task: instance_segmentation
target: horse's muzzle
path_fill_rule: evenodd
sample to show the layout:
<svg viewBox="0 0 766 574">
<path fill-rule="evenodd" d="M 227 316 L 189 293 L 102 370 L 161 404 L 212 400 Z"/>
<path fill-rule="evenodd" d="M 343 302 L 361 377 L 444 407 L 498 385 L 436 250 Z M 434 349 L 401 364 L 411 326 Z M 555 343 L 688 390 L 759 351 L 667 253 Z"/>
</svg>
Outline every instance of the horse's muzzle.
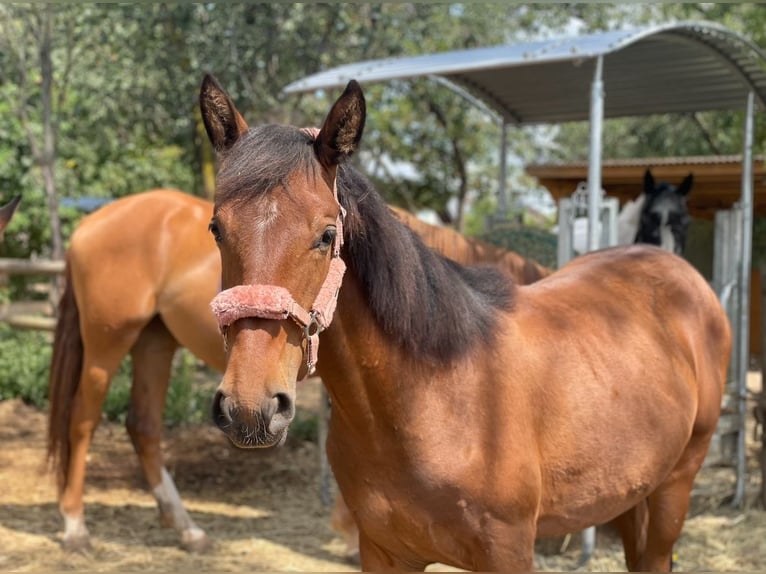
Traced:
<svg viewBox="0 0 766 574">
<path fill-rule="evenodd" d="M 242 448 L 264 448 L 280 446 L 286 441 L 288 427 L 295 415 L 295 408 L 293 399 L 287 393 L 278 393 L 262 403 L 259 408 L 247 409 L 241 407 L 231 398 L 218 391 L 213 400 L 212 410 L 213 422 L 222 430 L 235 446 Z"/>
</svg>

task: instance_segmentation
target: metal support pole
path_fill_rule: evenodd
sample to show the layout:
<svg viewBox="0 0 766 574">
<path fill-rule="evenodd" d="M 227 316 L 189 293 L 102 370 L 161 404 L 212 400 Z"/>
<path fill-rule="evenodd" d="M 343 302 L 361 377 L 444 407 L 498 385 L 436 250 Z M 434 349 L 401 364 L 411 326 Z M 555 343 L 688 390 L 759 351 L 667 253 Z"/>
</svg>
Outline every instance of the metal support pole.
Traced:
<svg viewBox="0 0 766 574">
<path fill-rule="evenodd" d="M 750 91 L 747 97 L 742 162 L 741 202 L 742 210 L 742 250 L 740 264 L 740 286 L 739 357 L 732 358 L 738 362 L 737 399 L 738 424 L 737 449 L 737 475 L 736 490 L 732 505 L 739 507 L 743 503 L 745 491 L 746 465 L 745 433 L 747 386 L 747 376 L 749 360 L 749 325 L 752 252 L 753 194 L 754 92 Z"/>
<path fill-rule="evenodd" d="M 508 216 L 508 199 L 506 193 L 507 156 L 507 144 L 508 126 L 507 122 L 503 121 L 501 128 L 500 165 L 499 168 L 498 195 L 498 214 L 500 219 L 507 220 Z"/>
<path fill-rule="evenodd" d="M 603 63 L 603 56 L 597 56 L 591 91 L 590 114 L 590 141 L 588 175 L 588 251 L 599 250 L 600 244 L 601 184 L 602 131 L 604 108 L 604 88 L 602 79 Z"/>
<path fill-rule="evenodd" d="M 326 449 L 326 443 L 328 431 L 330 415 L 330 406 L 328 394 L 323 383 L 320 386 L 320 401 L 318 413 L 318 447 L 320 459 L 320 500 L 324 506 L 329 507 L 332 503 L 333 499 L 331 489 L 332 473 L 327 456 Z"/>
</svg>

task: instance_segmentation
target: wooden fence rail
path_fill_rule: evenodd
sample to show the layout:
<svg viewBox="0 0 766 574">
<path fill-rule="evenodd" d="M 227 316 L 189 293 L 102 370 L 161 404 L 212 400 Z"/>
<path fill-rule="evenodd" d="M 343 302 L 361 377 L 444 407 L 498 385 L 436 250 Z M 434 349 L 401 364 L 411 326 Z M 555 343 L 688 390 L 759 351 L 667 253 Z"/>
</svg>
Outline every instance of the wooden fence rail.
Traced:
<svg viewBox="0 0 766 574">
<path fill-rule="evenodd" d="M 42 301 L 15 301 L 0 305 L 0 320 L 15 328 L 51 331 L 55 329 L 56 319 L 52 316 L 53 310 L 50 302 Z M 59 260 L 8 258 L 0 258 L 0 275 L 26 275 L 55 276 L 63 274 L 65 267 L 65 261 Z"/>
<path fill-rule="evenodd" d="M 0 274 L 17 275 L 57 275 L 63 273 L 65 268 L 65 262 L 61 260 L 30 259 L 10 258 L 0 258 Z"/>
</svg>

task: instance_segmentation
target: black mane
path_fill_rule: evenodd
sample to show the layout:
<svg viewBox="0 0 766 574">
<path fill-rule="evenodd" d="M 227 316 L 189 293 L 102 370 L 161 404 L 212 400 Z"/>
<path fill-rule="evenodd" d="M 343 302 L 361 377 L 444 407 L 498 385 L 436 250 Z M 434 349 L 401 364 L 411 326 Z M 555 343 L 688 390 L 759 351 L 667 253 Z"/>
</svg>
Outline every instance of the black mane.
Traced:
<svg viewBox="0 0 766 574">
<path fill-rule="evenodd" d="M 495 268 L 461 266 L 426 247 L 417 235 L 397 219 L 368 180 L 348 164 L 342 164 L 338 171 L 338 189 L 340 202 L 347 210 L 343 256 L 350 271 L 358 277 L 366 293 L 371 310 L 383 331 L 412 353 L 426 359 L 446 361 L 462 356 L 480 343 L 491 339 L 495 330 L 498 311 L 510 309 L 513 299 L 513 285 L 510 277 Z M 283 182 L 296 170 L 303 169 L 318 177 L 320 167 L 314 156 L 311 138 L 297 128 L 271 125 L 252 129 L 224 157 L 219 174 L 217 202 L 252 199 L 245 192 L 266 191 Z"/>
<path fill-rule="evenodd" d="M 365 287 L 371 309 L 383 330 L 411 352 L 420 356 L 444 361 L 456 358 L 473 349 L 477 343 L 490 341 L 495 330 L 497 311 L 510 309 L 512 299 L 512 284 L 509 278 L 497 269 L 488 267 L 465 267 L 446 258 L 428 248 L 415 233 L 397 219 L 369 181 L 351 166 L 343 165 L 339 171 L 339 196 L 347 210 L 346 229 L 346 262 Z"/>
</svg>

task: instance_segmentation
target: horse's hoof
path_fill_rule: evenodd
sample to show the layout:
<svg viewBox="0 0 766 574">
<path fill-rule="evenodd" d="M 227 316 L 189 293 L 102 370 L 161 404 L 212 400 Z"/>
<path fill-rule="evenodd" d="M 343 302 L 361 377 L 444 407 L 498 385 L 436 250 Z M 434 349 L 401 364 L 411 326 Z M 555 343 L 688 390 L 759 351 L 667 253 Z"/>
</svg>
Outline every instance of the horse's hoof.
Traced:
<svg viewBox="0 0 766 574">
<path fill-rule="evenodd" d="M 88 536 L 70 536 L 64 538 L 62 541 L 62 547 L 66 552 L 84 554 L 90 554 L 92 547 Z"/>
<path fill-rule="evenodd" d="M 191 553 L 198 554 L 203 554 L 212 550 L 214 545 L 213 541 L 201 530 L 196 530 L 184 531 L 181 541 L 181 548 Z"/>
<path fill-rule="evenodd" d="M 361 564 L 359 551 L 357 550 L 346 553 L 345 558 L 346 563 L 352 566 L 359 567 Z"/>
</svg>

